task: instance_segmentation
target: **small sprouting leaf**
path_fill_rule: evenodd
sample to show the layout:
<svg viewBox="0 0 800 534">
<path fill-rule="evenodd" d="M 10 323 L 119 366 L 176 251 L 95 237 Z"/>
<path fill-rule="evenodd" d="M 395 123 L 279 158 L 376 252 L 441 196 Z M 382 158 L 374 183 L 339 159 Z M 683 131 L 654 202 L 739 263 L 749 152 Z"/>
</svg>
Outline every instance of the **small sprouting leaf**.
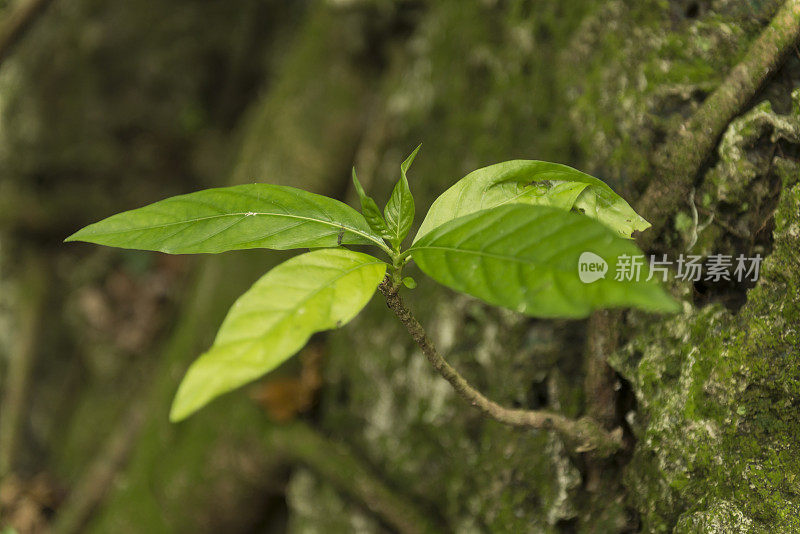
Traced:
<svg viewBox="0 0 800 534">
<path fill-rule="evenodd" d="M 385 239 L 390 239 L 391 235 L 381 212 L 374 199 L 367 195 L 357 177 L 355 168 L 352 168 L 352 177 L 354 186 L 359 197 L 363 216 L 371 228 Z"/>
<path fill-rule="evenodd" d="M 411 290 L 415 289 L 417 287 L 417 283 L 412 277 L 408 276 L 402 279 L 402 284 L 403 282 L 404 286 Z"/>
<path fill-rule="evenodd" d="M 632 241 L 620 237 L 604 225 L 583 215 L 549 207 L 510 204 L 477 212 L 452 220 L 430 231 L 408 250 L 422 271 L 444 285 L 482 299 L 489 303 L 506 307 L 535 317 L 586 317 L 593 309 L 631 306 L 650 311 L 677 312 L 677 303 L 660 287 L 655 278 L 647 282 L 648 270 L 640 251 Z M 638 280 L 615 279 L 615 267 L 618 258 L 640 256 L 640 275 Z M 579 276 L 580 263 L 592 263 L 590 276 Z"/>
<path fill-rule="evenodd" d="M 198 358 L 190 367 L 178 390 L 170 415 L 171 421 L 178 421 L 190 415 L 215 398 L 271 371 L 301 349 L 313 333 L 339 327 L 350 321 L 368 302 L 385 274 L 386 264 L 371 256 L 345 249 L 321 249 L 297 256 L 275 267 L 260 279 L 234 303 L 223 323 L 210 350 Z"/>
<path fill-rule="evenodd" d="M 421 146 L 420 144 L 407 158 L 401 165 L 401 177 L 395 186 L 388 202 L 384 209 L 385 219 L 391 236 L 390 241 L 396 248 L 400 244 L 407 235 L 413 223 L 415 212 L 415 205 L 410 189 L 407 177 L 407 172 L 414 160 Z"/>
<path fill-rule="evenodd" d="M 433 204 L 422 223 L 415 238 L 415 242 L 436 227 L 448 221 L 474 212 L 510 203 L 520 203 L 552 207 L 568 210 L 572 209 L 579 210 L 607 225 L 623 237 L 631 238 L 633 232 L 647 229 L 650 225 L 633 210 L 627 203 L 602 181 L 565 165 L 533 160 L 513 160 L 489 166 L 472 172 L 445 191 Z"/>
<path fill-rule="evenodd" d="M 377 244 L 385 248 L 382 238 L 371 229 L 362 215 L 349 206 L 336 200 L 291 187 L 257 183 L 205 190 L 169 198 L 141 208 L 118 214 L 86 227 L 69 237 L 65 241 L 84 241 L 105 245 L 133 249 L 152 250 L 175 254 L 204 253 L 216 253 L 232 250 L 256 248 L 282 249 L 328 247 L 344 244 Z"/>
</svg>

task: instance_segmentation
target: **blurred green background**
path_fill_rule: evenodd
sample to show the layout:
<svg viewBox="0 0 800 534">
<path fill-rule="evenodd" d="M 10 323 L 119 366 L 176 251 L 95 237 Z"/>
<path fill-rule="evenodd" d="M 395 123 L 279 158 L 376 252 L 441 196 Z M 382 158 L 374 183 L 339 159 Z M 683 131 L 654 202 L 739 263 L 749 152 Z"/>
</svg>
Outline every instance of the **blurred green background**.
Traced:
<svg viewBox="0 0 800 534">
<path fill-rule="evenodd" d="M 201 188 L 256 181 L 291 185 L 356 203 L 349 176 L 352 165 L 379 204 L 387 198 L 404 157 L 420 142 L 424 144 L 409 177 L 420 215 L 440 192 L 474 168 L 516 158 L 550 160 L 574 166 L 604 179 L 626 198 L 636 199 L 649 183 L 653 150 L 717 87 L 769 20 L 779 2 L 763 0 L 573 0 L 169 0 L 56 0 L 32 22 L 0 66 L 0 525 L 25 533 L 507 532 L 800 532 L 798 424 L 798 177 L 800 59 L 793 53 L 744 114 L 732 124 L 696 184 L 703 228 L 693 227 L 689 203 L 662 232 L 661 251 L 677 251 L 697 233 L 694 252 L 768 255 L 763 282 L 749 294 L 739 287 L 674 287 L 693 307 L 675 319 L 629 313 L 620 349 L 611 358 L 618 416 L 632 449 L 605 463 L 572 453 L 551 433 L 514 430 L 484 419 L 459 399 L 428 365 L 377 297 L 347 330 L 319 336 L 300 355 L 263 380 L 221 399 L 180 425 L 167 423 L 169 405 L 186 366 L 207 346 L 234 298 L 287 254 L 250 251 L 211 257 L 168 256 L 61 242 L 76 229 L 114 213 Z M 510 406 L 555 409 L 575 417 L 585 412 L 586 321 L 536 321 L 490 307 L 436 286 L 411 267 L 420 285 L 408 298 L 445 356 L 490 397 Z M 0 28 L 26 0 L 0 1 Z"/>
</svg>

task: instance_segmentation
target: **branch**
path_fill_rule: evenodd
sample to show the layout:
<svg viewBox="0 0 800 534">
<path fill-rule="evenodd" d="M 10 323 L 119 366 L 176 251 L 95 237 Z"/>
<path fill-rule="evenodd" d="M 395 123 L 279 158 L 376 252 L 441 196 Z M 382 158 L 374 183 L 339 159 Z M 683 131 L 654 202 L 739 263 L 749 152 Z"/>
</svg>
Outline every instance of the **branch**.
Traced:
<svg viewBox="0 0 800 534">
<path fill-rule="evenodd" d="M 7 16 L 5 21 L 0 28 L 0 66 L 8 56 L 15 45 L 20 41 L 26 30 L 30 27 L 37 17 L 44 12 L 52 0 L 28 0 L 17 7 Z"/>
<path fill-rule="evenodd" d="M 433 366 L 453 387 L 459 395 L 488 416 L 500 422 L 513 426 L 557 431 L 570 442 L 578 452 L 594 451 L 599 455 L 605 456 L 611 454 L 621 447 L 622 434 L 620 429 L 608 433 L 589 417 L 574 420 L 554 412 L 539 410 L 532 411 L 506 408 L 489 399 L 473 387 L 440 355 L 420 324 L 404 304 L 396 288 L 392 286 L 391 280 L 387 277 L 379 287 L 389 307 L 396 315 Z"/>
<path fill-rule="evenodd" d="M 380 480 L 349 451 L 340 444 L 333 442 L 305 424 L 294 423 L 275 427 L 267 436 L 270 454 L 278 453 L 290 460 L 305 465 L 349 496 L 359 501 L 382 520 L 402 534 L 422 534 L 439 532 L 442 530 L 416 508 L 413 503 L 396 494 Z"/>
<path fill-rule="evenodd" d="M 638 204 L 638 210 L 653 226 L 654 230 L 664 228 L 669 219 L 688 196 L 697 175 L 717 144 L 718 140 L 732 119 L 742 112 L 771 73 L 777 70 L 786 54 L 800 41 L 800 0 L 787 0 L 749 49 L 741 62 L 735 66 L 718 88 L 707 98 L 696 112 L 669 136 L 662 150 L 656 155 L 654 163 L 655 176 Z M 643 234 L 639 241 L 643 248 L 648 248 L 659 234 L 656 230 Z"/>
</svg>

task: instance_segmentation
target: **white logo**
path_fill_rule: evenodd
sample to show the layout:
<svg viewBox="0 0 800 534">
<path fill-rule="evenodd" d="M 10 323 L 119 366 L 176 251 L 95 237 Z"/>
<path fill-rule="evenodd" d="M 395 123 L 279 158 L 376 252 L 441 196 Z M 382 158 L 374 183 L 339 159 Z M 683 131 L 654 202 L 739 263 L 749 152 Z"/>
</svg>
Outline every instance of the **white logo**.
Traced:
<svg viewBox="0 0 800 534">
<path fill-rule="evenodd" d="M 674 280 L 717 282 L 723 281 L 754 282 L 758 281 L 763 259 L 759 253 L 752 257 L 745 257 L 742 253 L 737 256 L 720 254 L 709 255 L 704 264 L 702 255 L 679 255 L 677 261 L 668 260 L 666 254 L 662 254 L 659 260 L 656 255 L 651 255 L 648 262 L 645 254 L 635 255 L 622 254 L 615 259 L 614 280 L 620 282 L 648 282 L 658 274 L 662 282 L 666 282 L 672 274 L 670 268 L 676 265 L 677 273 L 673 275 Z M 578 272 L 580 280 L 587 285 L 607 276 L 608 264 L 601 256 L 585 250 L 580 256 L 578 262 Z"/>
<path fill-rule="evenodd" d="M 586 284 L 591 283 L 601 278 L 604 278 L 608 270 L 608 264 L 603 258 L 591 252 L 586 251 L 580 255 L 578 263 L 578 272 L 580 280 Z"/>
</svg>

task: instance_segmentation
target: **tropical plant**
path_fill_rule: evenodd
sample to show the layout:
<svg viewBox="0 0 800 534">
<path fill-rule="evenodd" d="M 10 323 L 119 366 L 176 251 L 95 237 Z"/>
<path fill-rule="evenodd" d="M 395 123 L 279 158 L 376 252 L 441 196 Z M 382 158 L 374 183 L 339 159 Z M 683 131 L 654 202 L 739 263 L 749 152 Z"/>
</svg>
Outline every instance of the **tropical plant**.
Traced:
<svg viewBox="0 0 800 534">
<path fill-rule="evenodd" d="M 476 170 L 457 182 L 433 203 L 408 248 L 402 246 L 414 223 L 415 205 L 406 175 L 419 150 L 418 146 L 402 164 L 400 176 L 383 211 L 364 190 L 353 169 L 353 182 L 361 203 L 361 213 L 337 200 L 290 187 L 258 183 L 206 190 L 174 197 L 104 219 L 73 234 L 66 241 L 82 241 L 124 248 L 150 250 L 173 254 L 216 253 L 244 249 L 312 249 L 272 268 L 235 302 L 221 326 L 212 346 L 190 366 L 173 402 L 170 418 L 179 422 L 219 396 L 264 375 L 298 352 L 314 333 L 344 326 L 360 312 L 378 288 L 434 366 L 465 398 L 492 417 L 515 425 L 554 428 L 592 448 L 618 443 L 620 436 L 607 434 L 591 421 L 572 421 L 556 413 L 505 409 L 473 389 L 440 355 L 398 294 L 402 285 L 413 289 L 417 282 L 401 273 L 412 259 L 424 273 L 445 286 L 529 316 L 548 318 L 583 318 L 598 308 L 634 307 L 653 312 L 676 312 L 677 304 L 654 280 L 601 277 L 587 284 L 580 279 L 577 267 L 582 254 L 590 252 L 596 260 L 613 265 L 618 257 L 642 255 L 630 238 L 650 225 L 604 182 L 567 166 L 540 161 L 514 160 Z M 386 261 L 343 245 L 370 245 L 385 253 Z"/>
</svg>

